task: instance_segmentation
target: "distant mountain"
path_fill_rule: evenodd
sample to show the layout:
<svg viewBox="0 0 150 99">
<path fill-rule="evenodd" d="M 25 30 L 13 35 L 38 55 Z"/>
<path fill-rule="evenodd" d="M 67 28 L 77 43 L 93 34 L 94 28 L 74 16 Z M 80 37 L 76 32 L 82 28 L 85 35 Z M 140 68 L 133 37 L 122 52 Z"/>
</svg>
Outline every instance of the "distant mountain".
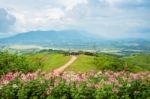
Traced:
<svg viewBox="0 0 150 99">
<path fill-rule="evenodd" d="M 65 30 L 67 31 L 63 30 L 65 31 L 33 31 L 24 33 L 20 33 L 14 36 L 6 38 L 0 39 L 0 43 L 7 44 L 45 44 L 43 45 L 48 44 L 53 45 L 72 44 L 80 44 L 92 42 L 97 42 L 95 41 L 100 40 L 98 38 L 93 36 L 92 34 L 85 32 L 78 31 L 72 30 Z"/>
<path fill-rule="evenodd" d="M 65 30 L 61 31 L 32 31 L 23 33 L 19 33 L 16 35 L 11 37 L 0 39 L 0 47 L 1 49 L 8 45 L 19 45 L 20 48 L 20 45 L 24 45 L 31 46 L 29 45 L 38 46 L 51 48 L 56 48 L 77 49 L 96 50 L 100 52 L 104 52 L 121 53 L 127 53 L 146 52 L 150 52 L 150 40 L 138 38 L 118 39 L 113 39 L 109 40 L 105 38 L 99 37 L 94 36 L 93 34 L 82 31 L 70 30 Z"/>
</svg>

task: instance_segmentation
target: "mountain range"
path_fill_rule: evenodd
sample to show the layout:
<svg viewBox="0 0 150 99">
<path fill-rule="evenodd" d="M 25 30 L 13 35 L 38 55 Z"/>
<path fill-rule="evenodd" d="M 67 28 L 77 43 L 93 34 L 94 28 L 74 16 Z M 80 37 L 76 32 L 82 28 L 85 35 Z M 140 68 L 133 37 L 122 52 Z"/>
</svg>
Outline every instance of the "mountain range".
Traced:
<svg viewBox="0 0 150 99">
<path fill-rule="evenodd" d="M 99 40 L 100 39 L 96 37 L 89 33 L 81 31 L 69 30 L 66 30 L 62 31 L 33 31 L 22 33 L 20 33 L 14 36 L 6 38 L 0 39 L 0 43 L 7 44 L 43 44 L 41 45 L 46 44 L 58 45 L 67 44 L 79 44 L 95 42 Z"/>
<path fill-rule="evenodd" d="M 79 48 L 89 49 L 89 48 L 91 49 L 95 47 L 98 49 L 106 49 L 104 48 L 111 49 L 113 48 L 125 51 L 131 50 L 138 51 L 150 51 L 150 40 L 142 39 L 134 39 L 136 38 L 125 39 L 109 40 L 105 38 L 101 37 L 94 36 L 93 34 L 84 31 L 68 30 L 63 30 L 61 31 L 31 31 L 29 32 L 19 33 L 16 35 L 9 37 L 0 39 L 0 46 L 1 44 L 6 45 L 12 45 L 16 44 L 21 45 L 34 45 L 50 47 L 63 48 L 76 48 L 81 49 Z"/>
</svg>

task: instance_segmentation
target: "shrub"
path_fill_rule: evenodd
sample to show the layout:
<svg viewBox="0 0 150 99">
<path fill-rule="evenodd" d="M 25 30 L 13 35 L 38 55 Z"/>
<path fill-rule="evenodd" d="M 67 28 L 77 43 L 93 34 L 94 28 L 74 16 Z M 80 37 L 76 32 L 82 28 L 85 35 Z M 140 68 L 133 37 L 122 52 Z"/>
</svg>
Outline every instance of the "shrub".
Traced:
<svg viewBox="0 0 150 99">
<path fill-rule="evenodd" d="M 68 83 L 66 80 L 61 80 L 63 79 L 58 80 L 59 82 L 55 81 L 58 79 L 52 79 L 48 80 L 42 79 L 38 79 L 26 82 L 24 82 L 18 79 L 15 79 L 7 84 L 0 87 L 0 95 L 1 99 L 149 99 L 150 97 L 150 81 L 133 80 L 132 82 L 128 83 L 124 81 L 120 82 L 123 85 L 119 87 L 115 86 L 115 84 L 104 85 L 98 88 L 94 87 L 87 86 L 87 84 L 90 82 L 83 82 L 85 81 L 80 82 L 76 82 L 78 81 Z"/>
<path fill-rule="evenodd" d="M 39 80 L 34 80 L 23 84 L 18 91 L 18 94 L 17 95 L 19 99 L 27 99 L 29 98 L 40 99 L 38 98 L 42 99 L 40 98 L 44 99 L 44 97 L 47 97 L 47 89 L 49 84 L 48 81 L 43 80 L 41 83 L 41 80 L 37 79 Z"/>
<path fill-rule="evenodd" d="M 111 85 L 106 85 L 108 86 L 103 86 L 105 87 L 101 88 L 96 89 L 95 95 L 96 99 L 119 99 L 119 96 L 114 92 L 113 92 L 112 88 L 113 90 L 113 86 Z"/>
<path fill-rule="evenodd" d="M 25 72 L 38 70 L 36 69 L 38 68 L 42 65 L 40 64 L 34 63 L 28 60 L 27 59 L 26 57 L 22 55 L 17 55 L 16 53 L 12 53 L 14 54 L 7 52 L 9 51 L 3 51 L 5 52 L 1 52 L 0 55 L 0 75 L 4 74 L 11 71 L 15 72 L 16 71 L 20 71 Z"/>
<path fill-rule="evenodd" d="M 20 89 L 21 84 L 20 80 L 16 79 L 10 82 L 6 85 L 0 88 L 0 95 L 1 99 L 11 99 L 9 98 L 13 99 L 16 99 L 17 97 L 18 90 Z"/>
<path fill-rule="evenodd" d="M 146 99 L 150 98 L 150 81 L 148 81 L 145 83 L 140 80 L 136 80 L 132 81 L 129 85 L 129 83 L 124 83 L 122 87 L 119 88 L 119 93 L 118 94 L 121 98 L 126 99 L 128 97 L 130 99 Z"/>
</svg>

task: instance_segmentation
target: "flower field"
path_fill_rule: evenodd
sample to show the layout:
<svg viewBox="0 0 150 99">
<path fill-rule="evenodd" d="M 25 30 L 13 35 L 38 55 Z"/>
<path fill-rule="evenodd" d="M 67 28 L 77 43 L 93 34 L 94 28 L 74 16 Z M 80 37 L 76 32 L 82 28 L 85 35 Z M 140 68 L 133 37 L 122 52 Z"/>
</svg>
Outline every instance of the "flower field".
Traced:
<svg viewBox="0 0 150 99">
<path fill-rule="evenodd" d="M 111 71 L 104 71 L 94 72 L 94 71 L 83 73 L 67 72 L 65 72 L 59 75 L 57 75 L 53 72 L 47 73 L 40 70 L 35 71 L 37 72 L 29 72 L 25 74 L 26 73 L 18 72 L 10 72 L 6 74 L 1 76 L 0 81 L 0 95 L 1 99 L 47 99 L 99 99 L 149 99 L 150 97 L 150 72 L 143 72 L 133 73 L 126 71 L 115 72 Z"/>
</svg>

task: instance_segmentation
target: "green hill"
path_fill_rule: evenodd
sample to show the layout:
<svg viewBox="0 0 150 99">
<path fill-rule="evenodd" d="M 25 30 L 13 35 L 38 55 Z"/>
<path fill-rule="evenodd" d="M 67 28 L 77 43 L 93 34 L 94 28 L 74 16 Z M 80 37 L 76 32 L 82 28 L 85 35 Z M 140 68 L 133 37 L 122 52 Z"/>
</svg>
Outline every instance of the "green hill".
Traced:
<svg viewBox="0 0 150 99">
<path fill-rule="evenodd" d="M 150 54 L 146 53 L 142 53 L 138 54 L 134 54 L 129 56 L 123 57 L 123 60 L 125 60 L 128 66 L 131 67 L 131 70 L 134 71 L 149 70 L 150 70 Z"/>
<path fill-rule="evenodd" d="M 112 55 L 100 53 L 95 55 L 91 54 L 92 55 L 87 55 L 84 53 L 85 54 L 80 54 L 77 56 L 77 60 L 66 69 L 66 71 L 84 72 L 93 71 L 105 70 L 120 71 L 124 70 L 126 68 L 129 70 L 127 71 L 134 72 L 145 71 L 150 70 L 150 54 L 141 53 L 139 54 L 135 54 L 127 56 L 122 56 Z M 10 53 L 7 51 L 3 51 L 5 52 L 0 52 L 0 75 L 11 71 L 20 71 L 24 72 L 35 71 L 38 69 L 40 69 L 47 72 L 55 69 L 60 67 L 68 62 L 71 58 L 72 57 L 65 53 L 67 53 L 68 52 L 63 53 L 55 52 L 43 52 L 32 54 L 27 54 L 19 55 L 15 53 Z"/>
<path fill-rule="evenodd" d="M 30 55 L 27 57 L 31 60 L 33 61 L 31 62 L 41 62 L 42 66 L 41 69 L 45 71 L 47 71 L 55 69 L 63 65 L 68 62 L 71 57 L 70 56 L 66 56 L 62 54 L 56 53 L 50 53 L 52 54 L 44 53 L 39 53 L 34 55 Z"/>
</svg>

